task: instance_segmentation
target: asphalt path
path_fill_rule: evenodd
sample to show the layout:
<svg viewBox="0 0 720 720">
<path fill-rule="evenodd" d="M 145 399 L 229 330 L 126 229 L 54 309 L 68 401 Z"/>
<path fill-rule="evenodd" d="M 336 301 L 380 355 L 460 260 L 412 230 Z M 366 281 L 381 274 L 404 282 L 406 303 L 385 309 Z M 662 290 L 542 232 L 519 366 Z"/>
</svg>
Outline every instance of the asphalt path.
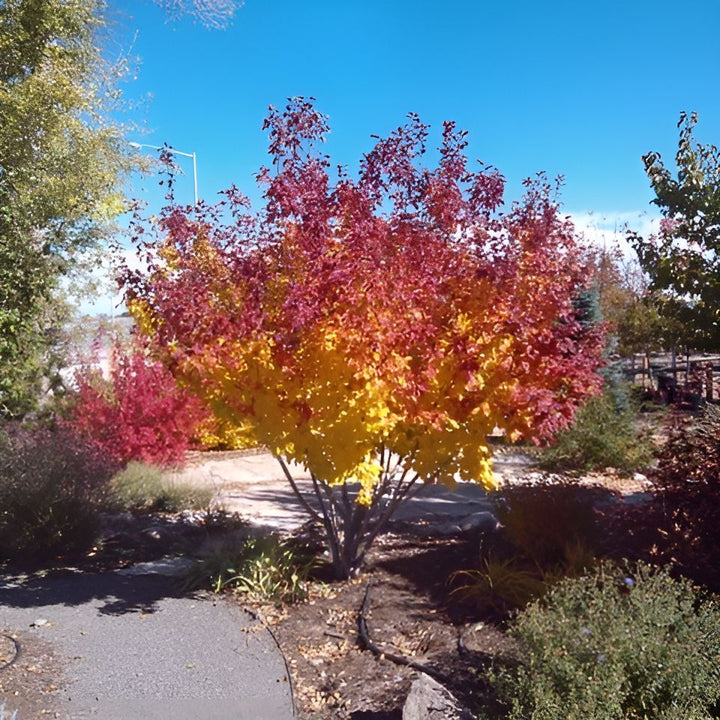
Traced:
<svg viewBox="0 0 720 720">
<path fill-rule="evenodd" d="M 52 717 L 67 720 L 86 718 L 108 720 L 291 720 L 294 716 L 291 685 L 285 661 L 270 632 L 237 605 L 220 598 L 181 594 L 174 578 L 158 574 L 145 574 L 141 574 L 68 572 L 36 578 L 20 583 L 0 579 L 0 635 L 18 637 L 23 647 L 22 667 L 43 669 L 43 655 L 52 656 L 56 665 L 46 671 L 54 690 L 46 695 Z M 294 496 L 276 460 L 266 453 L 226 453 L 206 454 L 180 472 L 172 473 L 174 479 L 212 487 L 220 504 L 247 517 L 257 526 L 269 530 L 292 531 L 308 519 Z M 459 521 L 469 516 L 484 518 L 489 508 L 486 494 L 480 486 L 467 485 L 453 493 L 442 487 L 428 486 L 399 513 L 399 520 L 435 519 L 435 531 L 446 525 L 455 532 Z M 308 491 L 309 480 L 300 467 L 291 468 L 301 487 Z M 17 704 L 12 692 L 2 699 L 11 714 Z M 19 667 L 3 670 L 0 657 L 0 672 L 17 672 Z M 17 720 L 32 720 L 22 714 Z"/>
<path fill-rule="evenodd" d="M 60 676 L 53 679 L 58 688 L 48 696 L 52 717 L 67 720 L 86 718 L 108 720 L 292 720 L 294 716 L 291 685 L 284 659 L 270 632 L 243 609 L 223 599 L 178 593 L 176 579 L 157 575 L 138 575 L 67 573 L 36 578 L 24 583 L 0 582 L 0 632 L 20 638 L 23 665 L 28 668 L 42 666 L 43 657 L 32 657 L 33 648 L 50 648 L 60 667 Z M 15 709 L 13 692 L 3 699 L 10 714 Z M 17 720 L 32 720 L 20 715 Z"/>
</svg>

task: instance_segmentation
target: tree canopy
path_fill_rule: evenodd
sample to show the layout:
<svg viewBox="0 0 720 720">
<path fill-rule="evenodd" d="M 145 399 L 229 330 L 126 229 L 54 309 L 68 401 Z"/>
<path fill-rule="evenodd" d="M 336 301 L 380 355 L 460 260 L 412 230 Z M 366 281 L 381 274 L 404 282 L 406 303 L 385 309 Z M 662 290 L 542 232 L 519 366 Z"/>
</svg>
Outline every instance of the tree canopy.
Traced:
<svg viewBox="0 0 720 720">
<path fill-rule="evenodd" d="M 317 150 L 328 129 L 327 119 L 304 99 L 293 99 L 283 113 L 272 109 L 266 122 L 274 168 L 260 171 L 266 202 L 263 212 L 252 214 L 235 188 L 227 192 L 225 205 L 193 216 L 174 206 L 161 218 L 157 240 L 138 234 L 148 254 L 149 271 L 128 273 L 128 301 L 142 331 L 151 338 L 155 353 L 182 383 L 202 397 L 218 416 L 233 421 L 282 459 L 296 461 L 310 470 L 322 506 L 339 524 L 338 537 L 357 524 L 371 538 L 377 527 L 357 507 L 388 510 L 415 480 L 452 483 L 459 478 L 494 486 L 486 437 L 498 427 L 512 438 L 547 439 L 571 421 L 575 408 L 598 389 L 602 338 L 598 328 L 583 327 L 573 301 L 586 278 L 571 223 L 560 215 L 544 177 L 528 182 L 524 199 L 501 215 L 504 180 L 494 168 L 470 169 L 464 152 L 468 140 L 452 123 L 445 123 L 438 167 L 432 170 L 421 167 L 428 129 L 415 115 L 364 157 L 356 180 L 343 171 L 334 183 L 329 176 L 329 159 Z M 356 509 L 334 510 L 331 488 L 358 482 Z M 361 548 L 339 549 L 330 542 L 336 564 L 344 574 L 358 565 Z"/>
<path fill-rule="evenodd" d="M 608 328 L 609 340 L 608 353 L 626 357 L 638 353 L 650 352 L 673 343 L 672 328 L 663 314 L 666 304 L 659 293 L 650 289 L 650 281 L 635 258 L 627 258 L 618 246 L 606 248 L 593 248 L 589 250 L 587 260 L 594 279 L 593 283 L 597 296 L 599 313 Z"/>
<path fill-rule="evenodd" d="M 70 272 L 79 253 L 96 247 L 109 230 L 111 218 L 123 207 L 120 193 L 123 175 L 132 166 L 121 127 L 112 118 L 111 111 L 118 96 L 117 81 L 122 68 L 109 64 L 102 55 L 100 34 L 104 26 L 104 4 L 99 0 L 0 0 L 0 413 L 20 414 L 31 408 L 57 325 L 59 279 Z"/>
<path fill-rule="evenodd" d="M 629 238 L 637 252 L 640 264 L 651 280 L 651 288 L 661 294 L 662 302 L 661 311 L 674 331 L 674 341 L 698 348 L 707 347 L 717 348 L 720 343 L 720 156 L 715 145 L 702 145 L 695 140 L 694 131 L 698 121 L 697 113 L 682 113 L 678 125 L 680 131 L 674 171 L 666 167 L 659 153 L 652 151 L 643 157 L 645 169 L 656 197 L 652 202 L 661 209 L 663 217 L 658 234 L 645 237 L 631 232 Z"/>
</svg>

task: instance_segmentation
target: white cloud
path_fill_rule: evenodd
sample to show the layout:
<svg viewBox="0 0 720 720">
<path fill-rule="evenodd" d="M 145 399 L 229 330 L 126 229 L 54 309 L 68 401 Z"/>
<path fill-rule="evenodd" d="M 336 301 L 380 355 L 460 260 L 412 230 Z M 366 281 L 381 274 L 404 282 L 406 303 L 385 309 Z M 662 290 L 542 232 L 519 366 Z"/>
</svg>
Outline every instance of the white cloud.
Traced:
<svg viewBox="0 0 720 720">
<path fill-rule="evenodd" d="M 646 211 L 628 212 L 575 212 L 567 211 L 578 232 L 582 234 L 590 243 L 602 247 L 619 247 L 625 255 L 634 256 L 634 252 L 625 239 L 628 230 L 634 231 L 645 237 L 658 232 L 661 214 Z"/>
</svg>

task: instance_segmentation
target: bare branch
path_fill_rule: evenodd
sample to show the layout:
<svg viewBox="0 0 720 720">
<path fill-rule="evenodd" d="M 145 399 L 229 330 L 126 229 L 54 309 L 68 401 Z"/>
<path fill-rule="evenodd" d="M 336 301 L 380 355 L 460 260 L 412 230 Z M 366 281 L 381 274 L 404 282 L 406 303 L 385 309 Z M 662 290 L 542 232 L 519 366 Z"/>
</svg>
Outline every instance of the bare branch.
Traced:
<svg viewBox="0 0 720 720">
<path fill-rule="evenodd" d="M 443 682 L 448 684 L 448 678 L 438 671 L 426 665 L 419 663 L 411 658 L 380 648 L 371 638 L 368 626 L 367 618 L 370 606 L 372 584 L 368 582 L 360 610 L 358 614 L 358 629 L 360 638 L 364 647 L 369 650 L 378 657 L 387 659 L 399 665 L 403 665 L 418 670 Z"/>
<path fill-rule="evenodd" d="M 242 0 L 153 0 L 157 5 L 165 10 L 171 19 L 176 19 L 189 14 L 208 29 L 225 29 L 231 24 L 236 11 L 242 7 L 244 3 Z"/>
</svg>

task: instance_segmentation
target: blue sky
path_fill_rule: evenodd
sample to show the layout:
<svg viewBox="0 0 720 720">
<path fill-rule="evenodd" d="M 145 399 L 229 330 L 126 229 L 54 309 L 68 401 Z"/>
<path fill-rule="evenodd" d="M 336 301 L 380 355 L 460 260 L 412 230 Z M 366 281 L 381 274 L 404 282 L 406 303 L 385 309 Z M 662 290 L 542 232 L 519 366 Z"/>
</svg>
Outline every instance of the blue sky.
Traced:
<svg viewBox="0 0 720 720">
<path fill-rule="evenodd" d="M 680 3 L 663 0 L 607 0 L 601 3 L 462 0 L 431 2 L 424 0 L 247 0 L 228 30 L 208 30 L 188 19 L 172 22 L 148 0 L 111 0 L 115 50 L 130 49 L 138 58 L 137 79 L 123 86 L 129 100 L 148 100 L 131 114 L 148 132 L 131 135 L 136 141 L 159 145 L 166 142 L 185 152 L 197 152 L 200 194 L 207 201 L 232 183 L 257 200 L 253 175 L 266 160 L 266 138 L 260 127 L 269 104 L 282 105 L 290 95 L 315 96 L 319 108 L 330 116 L 332 132 L 326 148 L 334 161 L 356 169 L 359 157 L 373 146 L 370 134 L 386 135 L 412 110 L 433 126 L 432 142 L 438 139 L 442 120 L 451 119 L 470 132 L 470 156 L 494 165 L 508 178 L 510 196 L 519 194 L 521 179 L 540 170 L 566 177 L 562 198 L 566 211 L 595 225 L 611 227 L 651 211 L 651 195 L 640 157 L 649 150 L 659 150 L 668 161 L 674 156 L 680 110 L 699 111 L 698 137 L 704 142 L 720 143 L 720 3 L 710 0 Z M 131 191 L 155 203 L 154 179 L 135 180 Z M 178 200 L 192 201 L 191 162 L 178 187 Z"/>
</svg>

